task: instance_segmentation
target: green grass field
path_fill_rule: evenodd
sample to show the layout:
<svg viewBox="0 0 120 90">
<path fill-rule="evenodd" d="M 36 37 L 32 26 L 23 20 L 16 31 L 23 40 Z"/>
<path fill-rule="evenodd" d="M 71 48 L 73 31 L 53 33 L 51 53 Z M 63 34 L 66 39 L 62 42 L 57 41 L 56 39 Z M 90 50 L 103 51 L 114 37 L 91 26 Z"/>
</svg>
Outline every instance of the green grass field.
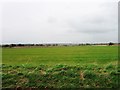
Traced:
<svg viewBox="0 0 120 90">
<path fill-rule="evenodd" d="M 72 90 L 76 88 L 118 88 L 118 80 L 120 80 L 119 75 L 120 75 L 120 71 L 118 68 L 118 46 L 66 46 L 68 47 L 62 46 L 56 47 L 37 47 L 9 48 L 3 48 L 2 51 L 2 84 L 3 88 L 15 88 L 19 87 L 26 88 L 44 88 L 48 89 L 55 88 L 68 88 Z"/>
<path fill-rule="evenodd" d="M 27 48 L 3 48 L 2 57 L 3 58 L 2 60 L 3 64 L 14 65 L 28 64 L 34 66 L 42 64 L 47 65 L 53 65 L 51 66 L 58 64 L 75 65 L 80 64 L 84 65 L 82 64 L 103 64 L 112 63 L 116 63 L 118 59 L 118 47 L 116 46 L 73 46 L 69 46 L 67 47 L 45 47 Z"/>
</svg>

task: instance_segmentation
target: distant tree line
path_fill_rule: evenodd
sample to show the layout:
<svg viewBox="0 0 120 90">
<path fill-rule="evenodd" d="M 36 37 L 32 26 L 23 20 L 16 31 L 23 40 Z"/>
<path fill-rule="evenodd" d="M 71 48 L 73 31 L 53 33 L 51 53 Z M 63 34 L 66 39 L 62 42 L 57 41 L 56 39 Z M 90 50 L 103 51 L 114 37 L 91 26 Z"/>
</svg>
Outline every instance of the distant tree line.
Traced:
<svg viewBox="0 0 120 90">
<path fill-rule="evenodd" d="M 107 46 L 116 45 L 120 45 L 120 43 L 114 43 L 110 42 L 108 43 L 86 43 L 74 44 L 70 43 L 62 44 L 6 44 L 0 45 L 0 47 L 10 47 L 8 48 L 17 47 L 29 47 L 38 46 L 43 47 L 56 46 L 81 46 L 94 45 L 109 45 Z"/>
</svg>

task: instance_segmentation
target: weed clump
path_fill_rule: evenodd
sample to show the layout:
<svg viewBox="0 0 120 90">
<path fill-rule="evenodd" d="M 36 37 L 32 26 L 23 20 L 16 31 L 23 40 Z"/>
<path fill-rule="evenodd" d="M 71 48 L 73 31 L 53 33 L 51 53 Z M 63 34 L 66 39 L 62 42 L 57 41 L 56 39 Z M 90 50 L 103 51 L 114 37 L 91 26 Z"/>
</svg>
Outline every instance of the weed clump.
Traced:
<svg viewBox="0 0 120 90">
<path fill-rule="evenodd" d="M 13 88 L 18 86 L 23 87 L 27 87 L 44 88 L 114 88 L 118 87 L 117 83 L 119 79 L 118 77 L 120 74 L 115 67 L 116 66 L 110 65 L 109 65 L 105 67 L 100 67 L 95 65 L 83 66 L 69 66 L 60 64 L 58 65 L 57 65 L 50 67 L 43 65 L 41 65 L 33 67 L 34 66 L 30 67 L 29 64 L 27 67 L 27 65 L 23 67 L 24 66 L 16 66 L 10 67 L 6 65 L 5 64 L 2 70 L 3 71 L 2 76 L 2 82 L 3 88 L 10 87 L 12 87 Z"/>
</svg>

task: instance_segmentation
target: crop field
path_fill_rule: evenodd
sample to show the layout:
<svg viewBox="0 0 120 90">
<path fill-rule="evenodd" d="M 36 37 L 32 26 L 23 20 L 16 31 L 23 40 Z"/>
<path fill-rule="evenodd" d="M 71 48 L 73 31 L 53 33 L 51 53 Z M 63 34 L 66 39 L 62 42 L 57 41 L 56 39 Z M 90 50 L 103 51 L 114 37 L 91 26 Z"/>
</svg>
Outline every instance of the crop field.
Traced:
<svg viewBox="0 0 120 90">
<path fill-rule="evenodd" d="M 29 87 L 44 88 L 114 88 L 118 87 L 118 83 L 119 77 L 118 79 L 119 74 L 118 65 L 118 46 L 54 46 L 50 47 L 25 47 L 19 48 L 21 47 L 11 48 L 3 48 L 2 51 L 2 82 L 3 88 L 14 88 L 21 87 L 25 88 Z"/>
<path fill-rule="evenodd" d="M 111 63 L 116 63 L 118 59 L 118 47 L 116 46 L 77 46 L 71 47 L 73 46 L 69 46 L 67 47 L 51 47 L 29 48 L 3 48 L 2 55 L 3 60 L 2 63 L 4 64 L 13 65 L 17 65 L 28 64 L 33 66 L 34 64 L 35 66 L 38 65 L 43 64 L 47 65 L 51 65 L 64 64 L 68 65 L 87 64 L 102 64 L 100 65 Z"/>
</svg>

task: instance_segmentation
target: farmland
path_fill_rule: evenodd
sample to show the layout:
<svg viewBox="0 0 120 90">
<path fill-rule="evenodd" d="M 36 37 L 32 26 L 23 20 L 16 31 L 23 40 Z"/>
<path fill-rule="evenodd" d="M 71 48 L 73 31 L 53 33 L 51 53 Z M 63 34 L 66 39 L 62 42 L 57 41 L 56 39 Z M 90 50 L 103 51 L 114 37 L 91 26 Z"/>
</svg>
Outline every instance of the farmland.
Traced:
<svg viewBox="0 0 120 90">
<path fill-rule="evenodd" d="M 116 62 L 118 59 L 118 51 L 117 46 L 80 46 L 82 47 L 76 46 L 72 47 L 72 46 L 70 47 L 49 47 L 31 48 L 3 48 L 2 56 L 3 60 L 3 64 L 14 65 L 28 64 L 33 66 L 34 64 L 35 66 L 38 65 L 42 64 L 49 65 L 64 64 L 68 65 L 85 64 L 95 63 L 96 64 L 101 64 L 116 63 Z"/>
<path fill-rule="evenodd" d="M 91 87 L 98 88 L 106 88 L 117 87 L 118 83 L 118 75 L 119 75 L 117 63 L 118 61 L 118 47 L 116 46 L 54 46 L 52 47 L 34 47 L 28 48 L 30 47 L 14 48 L 3 48 L 2 50 L 3 78 L 2 76 L 3 82 L 3 87 L 7 87 L 11 88 L 18 87 L 31 87 L 50 88 L 82 88 L 80 87 L 89 88 L 93 88 Z"/>
</svg>

